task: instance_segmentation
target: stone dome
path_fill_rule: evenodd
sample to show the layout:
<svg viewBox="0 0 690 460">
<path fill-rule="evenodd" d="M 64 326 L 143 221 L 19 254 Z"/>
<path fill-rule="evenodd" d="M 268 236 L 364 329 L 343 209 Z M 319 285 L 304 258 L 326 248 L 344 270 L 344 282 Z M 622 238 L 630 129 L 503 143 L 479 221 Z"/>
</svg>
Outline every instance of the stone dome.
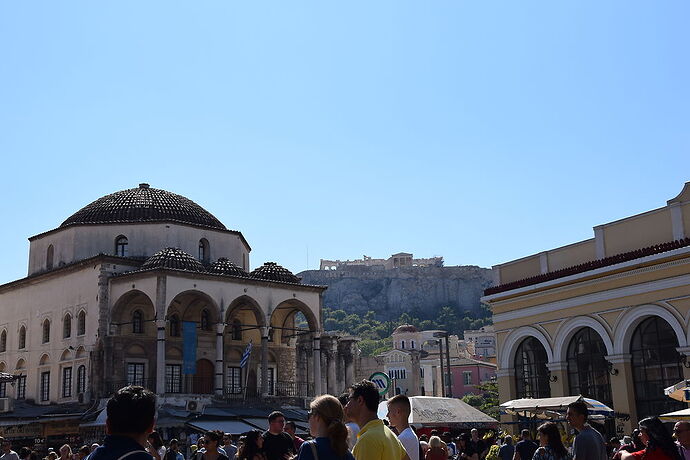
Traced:
<svg viewBox="0 0 690 460">
<path fill-rule="evenodd" d="M 270 281 L 276 281 L 292 283 L 300 283 L 301 279 L 285 268 L 274 262 L 266 262 L 265 264 L 251 272 L 250 275 L 252 277 Z"/>
<path fill-rule="evenodd" d="M 178 248 L 165 248 L 148 258 L 141 267 L 142 270 L 150 269 L 163 268 L 200 272 L 205 271 L 204 266 L 196 259 L 194 257 Z"/>
<path fill-rule="evenodd" d="M 197 204 L 185 197 L 163 190 L 152 188 L 143 182 L 139 187 L 120 191 L 102 197 L 82 208 L 63 222 L 60 227 L 83 224 L 135 223 L 140 222 L 176 222 L 217 229 L 226 230 L 226 228 L 217 218 Z"/>
<path fill-rule="evenodd" d="M 408 324 L 404 324 L 406 325 L 401 325 L 396 328 L 393 332 L 392 334 L 405 333 L 413 333 L 418 332 L 417 328 L 415 326 Z"/>
<path fill-rule="evenodd" d="M 213 263 L 212 263 L 208 271 L 211 273 L 224 275 L 241 276 L 245 277 L 249 276 L 247 272 L 240 267 L 236 265 L 226 258 L 220 258 Z"/>
</svg>

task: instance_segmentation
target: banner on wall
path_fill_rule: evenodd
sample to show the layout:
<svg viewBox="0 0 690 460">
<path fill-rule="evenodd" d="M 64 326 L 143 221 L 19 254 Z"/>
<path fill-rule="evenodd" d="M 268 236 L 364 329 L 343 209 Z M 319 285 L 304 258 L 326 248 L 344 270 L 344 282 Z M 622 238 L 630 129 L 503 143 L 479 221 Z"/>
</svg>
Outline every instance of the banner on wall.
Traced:
<svg viewBox="0 0 690 460">
<path fill-rule="evenodd" d="M 197 340 L 197 326 L 196 322 L 185 321 L 183 324 L 183 374 L 196 374 L 196 362 Z"/>
</svg>

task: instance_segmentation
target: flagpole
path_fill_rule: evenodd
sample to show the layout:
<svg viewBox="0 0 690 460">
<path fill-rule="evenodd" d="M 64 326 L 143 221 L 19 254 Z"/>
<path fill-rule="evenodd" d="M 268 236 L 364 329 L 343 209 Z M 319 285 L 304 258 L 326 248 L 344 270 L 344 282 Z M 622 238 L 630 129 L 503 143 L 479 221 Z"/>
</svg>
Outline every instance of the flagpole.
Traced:
<svg viewBox="0 0 690 460">
<path fill-rule="evenodd" d="M 243 401 L 246 401 L 247 390 L 247 386 L 249 371 L 249 362 L 251 358 L 251 348 L 249 348 L 249 355 L 246 362 L 244 367 L 241 369 L 245 369 L 245 379 L 243 391 Z M 251 346 L 252 340 L 250 339 L 248 346 L 249 347 Z M 245 354 L 246 352 L 248 350 L 245 350 Z"/>
</svg>

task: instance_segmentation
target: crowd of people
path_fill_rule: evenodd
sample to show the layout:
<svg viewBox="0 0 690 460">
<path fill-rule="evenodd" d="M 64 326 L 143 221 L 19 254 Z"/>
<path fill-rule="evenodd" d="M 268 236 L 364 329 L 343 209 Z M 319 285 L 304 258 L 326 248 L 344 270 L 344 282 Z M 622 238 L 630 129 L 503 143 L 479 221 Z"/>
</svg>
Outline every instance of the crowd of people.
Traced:
<svg viewBox="0 0 690 460">
<path fill-rule="evenodd" d="M 308 414 L 309 437 L 303 439 L 297 435 L 297 425 L 292 421 L 287 421 L 283 413 L 275 411 L 268 416 L 268 430 L 252 430 L 242 434 L 237 443 L 230 434 L 217 430 L 209 430 L 183 454 L 178 439 L 170 439 L 166 446 L 160 434 L 155 431 L 156 395 L 142 387 L 130 386 L 118 390 L 107 403 L 106 436 L 102 444 L 84 445 L 74 452 L 66 443 L 56 452 L 52 448 L 43 460 L 340 460 L 654 460 L 690 460 L 690 422 L 677 422 L 671 434 L 657 417 L 640 420 L 639 428 L 621 440 L 613 438 L 607 444 L 599 432 L 588 424 L 588 407 L 581 401 L 568 405 L 565 419 L 576 434 L 571 446 L 565 446 L 559 425 L 553 422 L 545 422 L 537 428 L 537 442 L 532 440 L 529 430 L 522 430 L 520 440 L 515 443 L 511 435 L 481 439 L 476 428 L 455 437 L 449 432 L 432 431 L 419 437 L 408 421 L 412 409 L 408 396 L 398 395 L 387 401 L 387 421 L 378 418 L 380 396 L 377 388 L 372 382 L 365 380 L 354 385 L 338 398 L 328 395 L 319 396 L 311 402 Z M 12 450 L 10 441 L 0 437 L 0 460 L 39 460 L 36 452 L 24 447 L 17 453 Z"/>
</svg>

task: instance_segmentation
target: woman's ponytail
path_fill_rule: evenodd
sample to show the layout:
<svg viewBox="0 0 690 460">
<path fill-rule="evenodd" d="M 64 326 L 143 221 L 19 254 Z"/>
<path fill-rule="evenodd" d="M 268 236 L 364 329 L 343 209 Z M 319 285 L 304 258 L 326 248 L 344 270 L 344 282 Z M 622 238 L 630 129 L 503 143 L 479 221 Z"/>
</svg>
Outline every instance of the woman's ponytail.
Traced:
<svg viewBox="0 0 690 460">
<path fill-rule="evenodd" d="M 347 444 L 348 430 L 342 420 L 334 419 L 330 421 L 327 430 L 327 435 L 330 440 L 332 448 L 339 457 L 344 457 L 348 450 L 348 442 Z"/>
</svg>

